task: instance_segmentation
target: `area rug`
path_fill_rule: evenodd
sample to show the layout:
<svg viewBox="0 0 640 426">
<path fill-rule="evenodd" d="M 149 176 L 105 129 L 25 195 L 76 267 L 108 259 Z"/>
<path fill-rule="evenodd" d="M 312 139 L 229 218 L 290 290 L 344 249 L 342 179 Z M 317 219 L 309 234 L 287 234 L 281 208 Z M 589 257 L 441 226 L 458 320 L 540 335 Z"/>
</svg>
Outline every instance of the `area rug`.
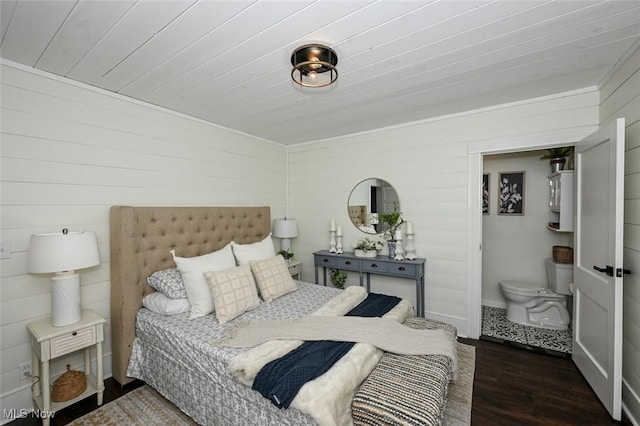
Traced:
<svg viewBox="0 0 640 426">
<path fill-rule="evenodd" d="M 111 426 L 132 425 L 137 426 L 160 425 L 197 425 L 190 418 L 148 385 L 144 385 L 80 418 L 71 423 L 72 426 Z M 475 347 L 458 343 L 458 360 L 459 370 L 457 380 L 449 385 L 448 400 L 443 425 L 448 426 L 456 426 L 471 425 L 471 413 L 473 382 L 475 367 Z"/>
<path fill-rule="evenodd" d="M 448 426 L 465 426 L 471 424 L 471 414 L 474 376 L 475 368 L 475 347 L 467 345 L 458 342 L 458 376 L 456 380 L 449 385 L 447 400 L 447 406 L 445 412 L 443 425 Z"/>
</svg>

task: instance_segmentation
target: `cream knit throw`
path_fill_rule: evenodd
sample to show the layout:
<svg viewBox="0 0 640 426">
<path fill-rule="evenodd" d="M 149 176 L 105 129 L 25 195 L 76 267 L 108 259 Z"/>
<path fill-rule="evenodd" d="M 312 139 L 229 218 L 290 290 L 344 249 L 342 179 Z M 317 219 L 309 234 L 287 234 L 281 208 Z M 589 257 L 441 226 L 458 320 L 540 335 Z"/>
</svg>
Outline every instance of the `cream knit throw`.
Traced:
<svg viewBox="0 0 640 426">
<path fill-rule="evenodd" d="M 454 374 L 456 370 L 456 347 L 450 336 L 443 329 L 426 330 L 407 327 L 392 319 L 375 317 L 368 317 L 342 316 L 338 317 L 318 316 L 308 316 L 303 318 L 288 320 L 271 320 L 251 321 L 241 328 L 235 329 L 235 334 L 219 344 L 224 346 L 235 347 L 253 347 L 270 340 L 294 340 L 317 341 L 327 340 L 345 342 L 367 343 L 387 352 L 408 355 L 443 355 L 449 357 L 453 362 Z"/>
</svg>

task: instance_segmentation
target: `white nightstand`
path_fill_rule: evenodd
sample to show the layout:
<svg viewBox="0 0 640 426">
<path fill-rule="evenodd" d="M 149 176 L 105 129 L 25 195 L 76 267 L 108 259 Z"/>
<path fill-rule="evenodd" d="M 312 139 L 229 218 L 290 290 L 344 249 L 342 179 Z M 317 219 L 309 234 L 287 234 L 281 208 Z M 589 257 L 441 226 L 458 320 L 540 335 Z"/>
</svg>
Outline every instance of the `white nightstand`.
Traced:
<svg viewBox="0 0 640 426">
<path fill-rule="evenodd" d="M 33 322 L 27 325 L 31 336 L 33 375 L 33 399 L 37 408 L 43 412 L 43 425 L 50 425 L 49 412 L 56 411 L 96 393 L 98 405 L 102 405 L 104 388 L 103 377 L 103 366 L 102 343 L 104 339 L 104 333 L 103 326 L 105 319 L 89 309 L 83 309 L 81 321 L 71 325 L 62 327 L 52 327 L 50 318 Z M 70 400 L 62 402 L 50 402 L 50 382 L 49 361 L 84 348 L 84 367 L 87 378 L 87 389 L 80 395 Z M 91 349 L 94 345 L 96 350 L 97 373 L 93 375 L 91 369 Z"/>
<path fill-rule="evenodd" d="M 302 262 L 300 261 L 295 260 L 291 260 L 286 262 L 291 276 L 298 280 L 301 280 L 301 268 Z"/>
</svg>

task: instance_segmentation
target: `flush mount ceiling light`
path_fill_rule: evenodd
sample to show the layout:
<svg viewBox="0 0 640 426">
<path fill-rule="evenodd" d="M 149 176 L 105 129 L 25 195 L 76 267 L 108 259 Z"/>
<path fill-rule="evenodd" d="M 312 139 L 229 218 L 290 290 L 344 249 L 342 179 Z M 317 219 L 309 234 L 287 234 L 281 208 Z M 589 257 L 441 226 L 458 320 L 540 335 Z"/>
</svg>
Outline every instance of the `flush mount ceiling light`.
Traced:
<svg viewBox="0 0 640 426">
<path fill-rule="evenodd" d="M 295 50 L 291 57 L 291 62 L 293 66 L 291 73 L 291 77 L 294 82 L 300 86 L 316 88 L 329 86 L 337 80 L 338 74 L 336 67 L 338 60 L 336 53 L 334 50 L 326 46 L 318 44 L 308 44 L 300 47 Z"/>
</svg>

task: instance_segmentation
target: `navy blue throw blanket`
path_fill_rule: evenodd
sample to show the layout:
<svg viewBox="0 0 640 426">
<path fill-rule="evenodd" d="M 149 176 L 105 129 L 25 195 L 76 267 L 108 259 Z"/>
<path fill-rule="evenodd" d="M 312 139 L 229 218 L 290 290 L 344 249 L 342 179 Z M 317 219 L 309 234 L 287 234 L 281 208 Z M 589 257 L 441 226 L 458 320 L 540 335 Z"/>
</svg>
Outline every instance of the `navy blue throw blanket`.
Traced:
<svg viewBox="0 0 640 426">
<path fill-rule="evenodd" d="M 261 369 L 254 380 L 252 387 L 263 395 L 279 408 L 288 408 L 300 389 L 305 383 L 318 377 L 325 373 L 353 347 L 355 343 L 351 342 L 321 341 L 308 341 L 282 357 L 267 364 Z M 392 296 L 370 293 L 365 300 L 348 312 L 345 316 L 379 317 L 385 314 L 400 302 L 400 298 Z"/>
</svg>

